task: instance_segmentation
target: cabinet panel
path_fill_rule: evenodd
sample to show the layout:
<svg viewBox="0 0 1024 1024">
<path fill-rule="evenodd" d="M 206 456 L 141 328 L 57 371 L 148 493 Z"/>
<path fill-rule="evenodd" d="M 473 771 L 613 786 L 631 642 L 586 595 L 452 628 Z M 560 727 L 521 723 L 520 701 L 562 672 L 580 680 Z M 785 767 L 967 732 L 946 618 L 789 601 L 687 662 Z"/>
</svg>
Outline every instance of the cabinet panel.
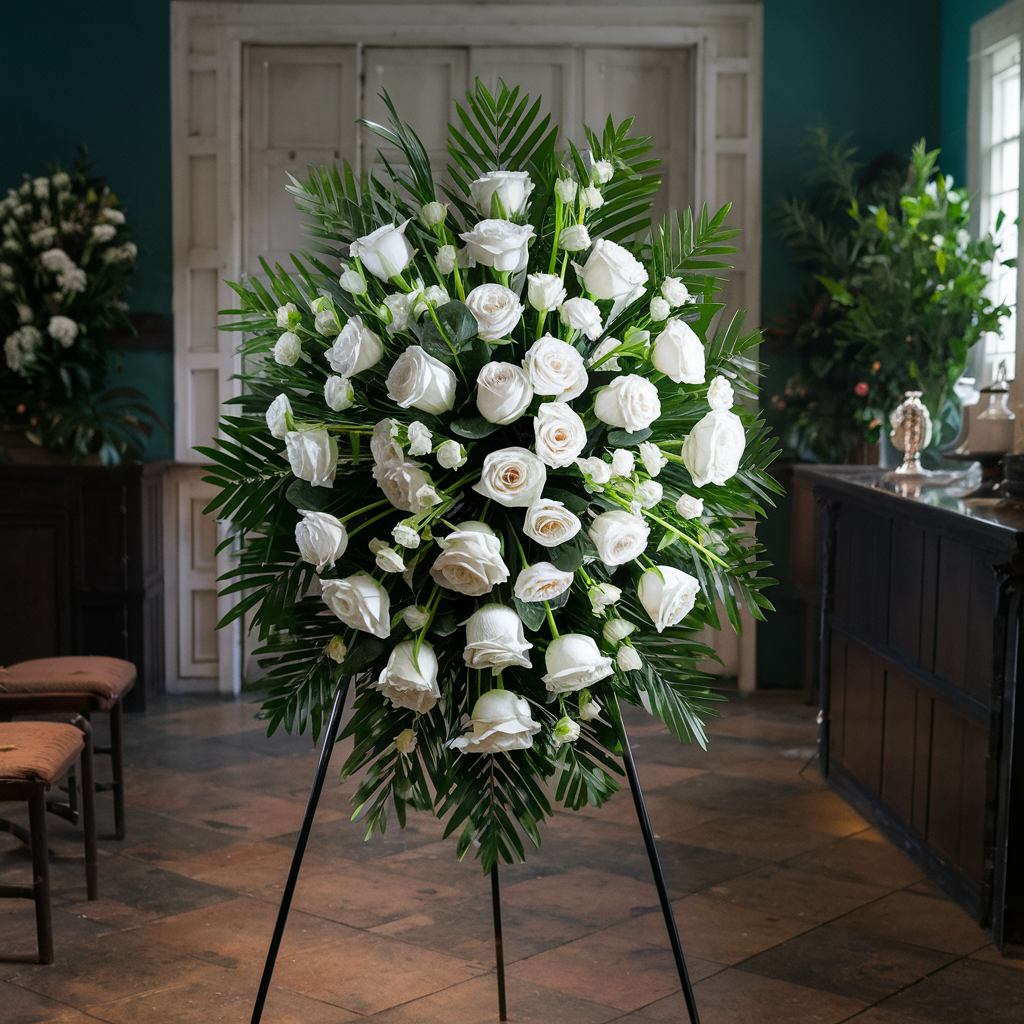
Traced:
<svg viewBox="0 0 1024 1024">
<path fill-rule="evenodd" d="M 921 655 L 921 620 L 923 569 L 925 535 L 923 529 L 916 525 L 898 519 L 893 525 L 892 555 L 890 577 L 888 645 L 918 663 Z"/>
<path fill-rule="evenodd" d="M 917 687 L 901 672 L 891 669 L 886 673 L 881 798 L 901 813 L 908 822 L 913 819 L 915 755 L 917 717 L 916 713 Z"/>
<path fill-rule="evenodd" d="M 971 600 L 972 552 L 964 543 L 942 536 L 939 540 L 938 574 L 936 584 L 935 673 L 954 685 L 964 689 L 966 679 L 966 663 L 965 630 L 969 620 Z"/>
<path fill-rule="evenodd" d="M 843 761 L 850 770 L 876 796 L 880 791 L 881 776 L 885 674 L 880 662 L 861 646 L 852 643 L 847 646 L 845 701 L 844 753 Z"/>
</svg>

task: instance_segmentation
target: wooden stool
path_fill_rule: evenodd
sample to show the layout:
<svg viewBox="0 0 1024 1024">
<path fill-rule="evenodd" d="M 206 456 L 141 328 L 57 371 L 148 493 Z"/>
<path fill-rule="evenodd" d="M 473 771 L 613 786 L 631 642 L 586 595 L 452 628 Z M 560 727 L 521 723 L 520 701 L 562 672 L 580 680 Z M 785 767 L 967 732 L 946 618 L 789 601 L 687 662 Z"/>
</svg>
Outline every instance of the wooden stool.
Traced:
<svg viewBox="0 0 1024 1024">
<path fill-rule="evenodd" d="M 95 753 L 109 754 L 112 766 L 112 782 L 96 784 L 96 790 L 113 790 L 115 838 L 121 841 L 125 834 L 125 817 L 122 727 L 122 699 L 132 688 L 136 679 L 136 669 L 132 663 L 120 659 L 96 656 L 65 656 L 24 661 L 0 670 L 0 721 L 9 721 L 15 716 L 62 714 L 81 714 L 88 722 L 93 712 L 108 712 L 111 742 L 109 747 L 95 747 Z M 51 809 L 76 822 L 77 814 L 72 791 L 66 811 L 58 805 L 51 805 Z"/>
<path fill-rule="evenodd" d="M 0 723 L 0 801 L 26 800 L 29 806 L 30 832 L 26 835 L 23 829 L 6 822 L 11 832 L 30 844 L 34 877 L 32 885 L 0 886 L 0 897 L 31 898 L 35 901 L 39 958 L 41 963 L 48 964 L 54 961 L 47 838 L 45 792 L 67 772 L 81 755 L 82 803 L 88 900 L 97 899 L 96 859 L 97 861 L 91 731 L 90 723 L 78 715 L 72 724 L 41 722 Z"/>
</svg>

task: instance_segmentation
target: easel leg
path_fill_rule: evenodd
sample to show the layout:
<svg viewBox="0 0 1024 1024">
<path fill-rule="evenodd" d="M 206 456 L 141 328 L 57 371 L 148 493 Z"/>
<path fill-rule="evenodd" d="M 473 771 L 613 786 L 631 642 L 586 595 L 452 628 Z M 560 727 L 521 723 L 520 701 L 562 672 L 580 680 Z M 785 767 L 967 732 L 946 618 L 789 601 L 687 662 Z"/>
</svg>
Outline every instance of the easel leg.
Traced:
<svg viewBox="0 0 1024 1024">
<path fill-rule="evenodd" d="M 499 1011 L 499 1020 L 503 1022 L 507 1020 L 503 948 L 498 867 L 496 863 L 491 869 L 492 905 L 495 936 L 496 969 Z"/>
<path fill-rule="evenodd" d="M 270 945 L 250 1024 L 259 1024 L 263 1011 L 302 861 L 338 732 L 347 687 L 339 685 L 324 738 L 324 743 L 315 777 L 307 802 L 273 934 Z"/>
<path fill-rule="evenodd" d="M 613 693 L 609 705 L 609 712 L 617 730 L 622 748 L 624 765 L 632 793 L 643 837 L 649 858 L 682 988 L 683 994 L 691 1024 L 699 1024 L 699 1018 L 671 904 L 667 891 L 653 832 L 623 723 L 617 697 Z"/>
</svg>

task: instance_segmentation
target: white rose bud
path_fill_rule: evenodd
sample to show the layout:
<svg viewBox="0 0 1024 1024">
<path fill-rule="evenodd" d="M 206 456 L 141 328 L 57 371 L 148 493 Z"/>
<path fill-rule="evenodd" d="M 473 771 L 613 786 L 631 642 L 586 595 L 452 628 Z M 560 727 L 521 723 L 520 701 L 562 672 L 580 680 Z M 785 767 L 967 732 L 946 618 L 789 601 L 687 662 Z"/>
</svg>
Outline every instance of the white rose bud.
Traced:
<svg viewBox="0 0 1024 1024">
<path fill-rule="evenodd" d="M 560 570 L 549 562 L 539 562 L 525 568 L 519 573 L 514 586 L 514 595 L 524 602 L 541 602 L 553 600 L 569 589 L 574 577 L 573 573 Z"/>
<path fill-rule="evenodd" d="M 386 297 L 380 311 L 381 318 L 387 322 L 386 328 L 388 335 L 392 337 L 396 334 L 406 330 L 409 326 L 412 313 L 412 296 L 401 293 L 396 293 Z"/>
<path fill-rule="evenodd" d="M 435 259 L 435 264 L 439 273 L 446 276 L 452 273 L 455 267 L 457 257 L 455 247 L 451 245 L 442 245 L 438 249 Z"/>
<path fill-rule="evenodd" d="M 628 449 L 618 448 L 613 451 L 612 458 L 612 476 L 619 477 L 631 476 L 635 467 L 635 454 Z"/>
<path fill-rule="evenodd" d="M 415 421 L 408 426 L 409 454 L 416 456 L 430 453 L 433 446 L 433 436 L 430 430 L 420 421 Z"/>
<path fill-rule="evenodd" d="M 680 496 L 675 505 L 676 511 L 685 519 L 689 520 L 697 518 L 703 515 L 704 507 L 704 503 L 703 499 L 698 499 L 684 493 Z"/>
<path fill-rule="evenodd" d="M 656 337 L 650 353 L 650 359 L 655 368 L 666 375 L 676 383 L 700 384 L 705 382 L 705 351 L 699 337 L 687 323 L 677 318 L 672 318 L 666 324 L 665 329 Z"/>
<path fill-rule="evenodd" d="M 390 635 L 390 602 L 387 590 L 366 573 L 358 573 L 343 580 L 321 580 L 322 598 L 332 612 L 343 622 L 350 627 L 384 639 Z"/>
<path fill-rule="evenodd" d="M 436 308 L 447 303 L 449 299 L 449 295 L 445 289 L 437 285 L 433 285 L 426 288 L 413 299 L 413 315 L 418 318 L 428 311 L 432 307 Z"/>
<path fill-rule="evenodd" d="M 425 626 L 429 618 L 429 610 L 424 606 L 414 606 L 410 605 L 402 610 L 402 619 L 411 631 L 419 631 Z"/>
<path fill-rule="evenodd" d="M 480 369 L 477 380 L 477 407 L 482 417 L 491 423 L 508 424 L 519 418 L 531 403 L 534 393 L 526 372 L 513 364 L 501 362 L 490 362 Z"/>
<path fill-rule="evenodd" d="M 375 559 L 375 564 L 384 572 L 395 574 L 401 573 L 406 570 L 406 566 L 400 554 L 393 548 L 390 545 L 382 544 L 374 551 Z"/>
<path fill-rule="evenodd" d="M 396 708 L 406 708 L 422 714 L 433 708 L 440 696 L 437 680 L 438 663 L 432 645 L 426 642 L 420 644 L 417 652 L 414 639 L 398 643 L 390 654 L 387 665 L 374 685 Z"/>
<path fill-rule="evenodd" d="M 472 669 L 483 670 L 489 668 L 495 676 L 510 666 L 531 667 L 531 662 L 526 652 L 534 646 L 525 639 L 522 622 L 514 609 L 500 604 L 488 604 L 477 610 L 466 622 L 466 646 L 463 652 L 465 664 Z"/>
<path fill-rule="evenodd" d="M 366 327 L 361 317 L 355 316 L 350 318 L 326 354 L 326 359 L 333 370 L 340 376 L 349 378 L 375 365 L 383 357 L 383 347 L 380 337 Z"/>
<path fill-rule="evenodd" d="M 288 397 L 284 394 L 280 394 L 273 400 L 266 413 L 266 421 L 272 437 L 283 440 L 288 432 L 287 418 L 293 413 Z"/>
<path fill-rule="evenodd" d="M 617 357 L 604 359 L 622 345 L 621 340 L 611 337 L 607 337 L 601 342 L 587 361 L 587 366 L 592 367 L 599 362 L 598 370 L 605 371 L 618 372 L 622 369 Z"/>
<path fill-rule="evenodd" d="M 660 296 L 655 296 L 650 303 L 650 312 L 651 320 L 655 322 L 665 321 L 670 316 L 671 308 L 668 302 Z"/>
<path fill-rule="evenodd" d="M 534 541 L 545 547 L 555 547 L 572 539 L 582 530 L 582 525 L 578 517 L 566 508 L 562 502 L 541 498 L 529 506 L 526 513 L 523 532 Z"/>
<path fill-rule="evenodd" d="M 535 448 L 538 457 L 550 468 L 560 468 L 573 465 L 587 443 L 587 433 L 582 419 L 567 403 L 555 401 L 542 403 L 534 420 Z"/>
<path fill-rule="evenodd" d="M 335 635 L 328 643 L 325 648 L 325 653 L 338 664 L 342 664 L 347 653 L 347 646 L 341 636 Z"/>
<path fill-rule="evenodd" d="M 593 456 L 585 459 L 577 459 L 575 463 L 591 484 L 602 485 L 609 482 L 612 477 L 612 466 L 599 457 Z"/>
<path fill-rule="evenodd" d="M 663 488 L 661 484 L 656 481 L 650 480 L 641 482 L 636 490 L 636 496 L 642 507 L 646 509 L 651 509 L 660 503 L 663 497 Z"/>
<path fill-rule="evenodd" d="M 593 181 L 597 184 L 604 184 L 611 180 L 614 175 L 614 166 L 609 160 L 596 160 L 591 167 L 591 176 Z"/>
<path fill-rule="evenodd" d="M 295 333 L 285 332 L 278 338 L 273 350 L 273 358 L 280 365 L 292 366 L 297 362 L 301 354 L 301 340 Z"/>
<path fill-rule="evenodd" d="M 578 186 L 577 182 L 571 178 L 560 178 L 554 186 L 557 197 L 565 204 L 571 204 L 574 200 L 577 194 Z"/>
<path fill-rule="evenodd" d="M 598 555 L 607 566 L 614 567 L 636 559 L 646 550 L 650 529 L 643 520 L 624 511 L 610 511 L 597 516 L 588 531 L 588 535 L 598 551 Z"/>
<path fill-rule="evenodd" d="M 385 496 L 396 508 L 410 512 L 418 512 L 425 508 L 439 503 L 440 499 L 432 487 L 430 479 L 417 463 L 399 458 L 376 464 L 371 472 Z"/>
<path fill-rule="evenodd" d="M 662 565 L 643 571 L 638 588 L 638 597 L 659 633 L 665 629 L 679 623 L 693 609 L 700 586 L 696 578 L 674 567 Z"/>
<path fill-rule="evenodd" d="M 392 535 L 396 544 L 404 548 L 413 549 L 419 547 L 421 540 L 419 533 L 412 527 L 404 523 L 399 523 L 392 530 Z"/>
<path fill-rule="evenodd" d="M 567 299 L 559 308 L 561 322 L 572 329 L 582 331 L 591 341 L 599 337 L 603 329 L 602 319 L 600 310 L 595 303 L 588 299 L 581 297 Z"/>
<path fill-rule="evenodd" d="M 396 748 L 399 754 L 407 757 L 411 755 L 417 746 L 417 737 L 413 729 L 407 728 L 401 731 L 396 738 Z"/>
<path fill-rule="evenodd" d="M 525 212 L 529 196 L 535 187 L 527 172 L 505 171 L 491 171 L 484 174 L 470 184 L 470 199 L 481 218 L 490 218 L 492 213 L 492 197 L 497 195 L 507 216 L 515 216 Z"/>
<path fill-rule="evenodd" d="M 574 742 L 578 739 L 581 731 L 580 724 L 565 716 L 563 716 L 556 724 L 552 733 L 552 737 L 557 745 L 561 745 Z"/>
<path fill-rule="evenodd" d="M 638 628 L 635 624 L 627 620 L 620 618 L 614 618 L 607 621 L 604 626 L 602 631 L 604 638 L 609 644 L 617 645 Z"/>
<path fill-rule="evenodd" d="M 387 396 L 402 408 L 412 407 L 436 415 L 451 410 L 455 404 L 456 378 L 452 370 L 418 346 L 410 346 L 399 356 L 387 377 Z"/>
<path fill-rule="evenodd" d="M 657 388 L 648 378 L 634 374 L 616 377 L 612 383 L 598 392 L 595 401 L 594 411 L 597 418 L 608 425 L 624 429 L 632 433 L 646 429 L 661 416 L 661 405 Z"/>
<path fill-rule="evenodd" d="M 467 462 L 466 449 L 457 441 L 450 439 L 442 443 L 436 453 L 437 462 L 443 469 L 458 469 Z"/>
<path fill-rule="evenodd" d="M 344 411 L 352 406 L 354 397 L 354 392 L 350 382 L 347 378 L 339 376 L 330 376 L 326 382 L 324 388 L 325 401 L 329 408 L 336 412 Z"/>
<path fill-rule="evenodd" d="M 534 736 L 542 727 L 531 718 L 529 702 L 510 691 L 502 688 L 485 692 L 477 701 L 471 713 L 472 733 L 452 740 L 449 745 L 466 753 L 495 754 L 517 749 L 529 749 L 532 745 Z"/>
<path fill-rule="evenodd" d="M 601 616 L 607 608 L 621 599 L 622 593 L 621 589 L 611 584 L 601 583 L 590 588 L 588 594 L 592 607 L 592 613 L 596 616 Z"/>
<path fill-rule="evenodd" d="M 326 337 L 336 335 L 340 329 L 334 310 L 330 308 L 324 308 L 315 314 L 315 328 L 317 332 Z"/>
<path fill-rule="evenodd" d="M 548 691 L 554 693 L 577 691 L 613 674 L 612 660 L 601 653 L 592 637 L 579 634 L 566 634 L 551 641 L 545 654 L 546 673 L 542 678 Z"/>
<path fill-rule="evenodd" d="M 518 324 L 524 308 L 515 292 L 499 284 L 484 284 L 473 289 L 467 296 L 465 302 L 477 321 L 479 337 L 486 341 L 493 342 L 507 337 Z"/>
<path fill-rule="evenodd" d="M 595 240 L 590 254 L 582 268 L 576 268 L 586 290 L 598 299 L 631 301 L 639 295 L 648 279 L 648 273 L 641 262 L 622 246 L 607 239 L 601 238 Z"/>
<path fill-rule="evenodd" d="M 556 308 L 565 300 L 566 292 L 562 278 L 558 275 L 541 273 L 527 275 L 527 288 L 528 300 L 532 307 L 538 311 L 543 312 L 550 311 Z"/>
<path fill-rule="evenodd" d="M 499 272 L 518 271 L 526 267 L 528 260 L 528 243 L 535 233 L 531 225 L 520 226 L 502 219 L 486 219 L 480 221 L 468 232 L 462 233 L 460 237 L 466 244 L 469 257 L 484 266 L 492 267 Z"/>
<path fill-rule="evenodd" d="M 712 381 L 707 394 L 708 405 L 713 409 L 726 410 L 731 409 L 734 403 L 734 391 L 728 380 L 723 375 L 718 375 Z"/>
<path fill-rule="evenodd" d="M 558 248 L 572 252 L 584 251 L 591 246 L 591 240 L 585 224 L 578 224 L 566 227 L 561 230 L 558 237 Z"/>
<path fill-rule="evenodd" d="M 340 277 L 339 282 L 340 286 L 347 292 L 354 295 L 361 295 L 366 293 L 367 287 L 365 280 L 357 271 L 349 269 L 343 272 Z"/>
<path fill-rule="evenodd" d="M 633 647 L 624 644 L 618 651 L 616 660 L 619 668 L 624 671 L 637 670 L 641 669 L 643 664 L 639 655 Z"/>
<path fill-rule="evenodd" d="M 594 185 L 590 185 L 581 189 L 580 193 L 581 205 L 583 208 L 598 209 L 604 205 L 604 199 L 599 189 Z"/>
<path fill-rule="evenodd" d="M 540 496 L 546 482 L 546 470 L 542 461 L 534 454 L 525 448 L 512 446 L 489 453 L 485 458 L 479 482 L 473 486 L 473 490 L 507 507 L 527 507 Z"/>
<path fill-rule="evenodd" d="M 406 220 L 401 225 L 387 224 L 351 243 L 349 253 L 350 257 L 360 259 L 365 269 L 383 281 L 388 281 L 392 278 L 403 273 L 413 260 L 415 250 L 403 234 L 410 220 Z"/>
<path fill-rule="evenodd" d="M 496 584 L 504 583 L 509 577 L 509 571 L 502 559 L 499 539 L 486 524 L 477 522 L 466 522 L 456 525 L 454 532 L 436 540 L 442 551 L 431 568 L 430 573 L 435 583 L 447 589 L 471 596 L 481 596 L 490 592 Z"/>
<path fill-rule="evenodd" d="M 287 330 L 291 325 L 290 314 L 299 312 L 296 305 L 290 302 L 277 308 L 275 313 L 276 325 L 280 328 Z"/>
<path fill-rule="evenodd" d="M 319 295 L 315 298 L 308 301 L 310 310 L 314 315 L 318 313 L 331 310 L 330 300 L 325 295 Z"/>
<path fill-rule="evenodd" d="M 436 201 L 428 203 L 421 206 L 421 218 L 424 224 L 428 227 L 433 227 L 443 223 L 447 217 L 448 209 L 447 205 Z"/>
<path fill-rule="evenodd" d="M 295 526 L 295 537 L 302 559 L 316 567 L 318 573 L 326 566 L 334 567 L 335 561 L 343 555 L 348 545 L 348 536 L 345 526 L 334 516 L 323 512 L 299 510 L 304 518 Z"/>
<path fill-rule="evenodd" d="M 722 486 L 737 473 L 745 445 L 745 434 L 741 418 L 727 408 L 714 405 L 711 410 L 697 423 L 684 441 L 681 455 L 695 485 L 702 488 L 709 481 Z M 709 402 L 725 402 L 725 398 L 720 395 L 713 395 L 709 388 Z M 732 388 L 724 378 L 716 378 L 716 382 L 721 380 L 729 393 L 728 399 L 731 403 Z"/>
<path fill-rule="evenodd" d="M 649 441 L 644 441 L 637 446 L 646 471 L 652 478 L 657 477 L 668 461 L 657 444 Z"/>
<path fill-rule="evenodd" d="M 592 699 L 579 706 L 579 717 L 581 721 L 591 721 L 597 718 L 603 709 L 599 701 Z"/>
<path fill-rule="evenodd" d="M 293 474 L 298 478 L 308 481 L 314 486 L 332 488 L 337 466 L 338 456 L 337 441 L 324 429 L 307 429 L 296 431 L 290 431 L 285 434 L 286 451 Z"/>
<path fill-rule="evenodd" d="M 684 304 L 688 301 L 690 294 L 688 289 L 681 279 L 672 277 L 667 277 L 663 282 L 660 290 L 664 298 L 673 308 Z"/>
<path fill-rule="evenodd" d="M 555 397 L 559 401 L 567 402 L 581 395 L 587 389 L 588 377 L 582 355 L 569 344 L 550 335 L 545 335 L 533 344 L 524 357 L 523 365 L 535 394 Z"/>
</svg>

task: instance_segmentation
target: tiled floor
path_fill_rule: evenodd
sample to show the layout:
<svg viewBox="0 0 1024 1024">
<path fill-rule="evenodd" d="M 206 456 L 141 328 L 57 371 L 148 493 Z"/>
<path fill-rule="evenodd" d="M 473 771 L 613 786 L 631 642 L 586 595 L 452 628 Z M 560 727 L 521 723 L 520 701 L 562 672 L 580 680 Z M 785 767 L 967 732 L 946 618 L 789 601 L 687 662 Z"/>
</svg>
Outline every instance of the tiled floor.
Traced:
<svg viewBox="0 0 1024 1024">
<path fill-rule="evenodd" d="M 813 712 L 794 695 L 731 699 L 724 718 L 712 724 L 710 751 L 679 747 L 659 724 L 638 711 L 627 715 L 704 1024 L 1019 1024 L 1024 1018 L 1024 961 L 1002 958 L 983 932 L 804 766 L 814 744 Z M 34 921 L 29 901 L 0 900 L 0 1021 L 9 1024 L 56 1022 L 247 1022 L 316 758 L 308 737 L 266 736 L 247 705 L 194 698 L 166 698 L 146 717 L 131 716 L 127 728 L 130 788 L 128 840 L 101 842 L 100 901 L 86 902 L 78 832 L 51 817 L 57 963 L 34 965 Z M 407 830 L 363 843 L 361 829 L 348 821 L 350 790 L 332 782 L 325 789 L 264 1019 L 269 1024 L 339 1024 L 370 1015 L 377 1024 L 489 1024 L 497 1019 L 489 884 L 474 861 L 458 864 L 436 821 L 416 815 Z M 559 815 L 545 830 L 543 847 L 523 866 L 501 869 L 510 1021 L 541 1024 L 683 1022 L 685 1011 L 631 801 L 626 791 L 601 810 Z M 0 832 L 0 885 L 27 878 L 28 856 L 12 837 Z"/>
</svg>

